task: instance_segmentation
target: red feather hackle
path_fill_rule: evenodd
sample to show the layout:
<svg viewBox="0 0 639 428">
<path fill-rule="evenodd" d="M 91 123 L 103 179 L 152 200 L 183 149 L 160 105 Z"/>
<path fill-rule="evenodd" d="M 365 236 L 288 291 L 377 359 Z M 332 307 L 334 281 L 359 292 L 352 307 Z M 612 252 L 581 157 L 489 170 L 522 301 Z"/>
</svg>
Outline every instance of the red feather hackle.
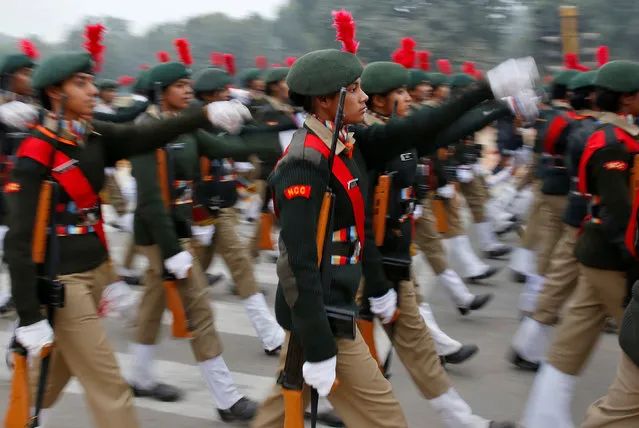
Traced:
<svg viewBox="0 0 639 428">
<path fill-rule="evenodd" d="M 596 51 L 596 55 L 597 63 L 598 67 L 601 67 L 606 64 L 609 60 L 609 50 L 608 46 L 599 46 Z"/>
<path fill-rule="evenodd" d="M 29 40 L 24 39 L 19 41 L 20 50 L 26 55 L 30 58 L 35 61 L 39 58 L 39 53 L 35 45 Z"/>
<path fill-rule="evenodd" d="M 565 69 L 572 70 L 585 71 L 589 71 L 590 69 L 582 64 L 580 64 L 577 54 L 569 52 L 564 55 L 564 65 Z"/>
<path fill-rule="evenodd" d="M 224 61 L 226 68 L 226 70 L 229 75 L 233 76 L 235 75 L 237 71 L 235 61 L 235 57 L 231 54 L 224 54 L 223 59 L 224 57 Z"/>
<path fill-rule="evenodd" d="M 167 51 L 160 51 L 156 53 L 156 54 L 158 61 L 158 62 L 163 63 L 170 62 L 170 57 Z"/>
<path fill-rule="evenodd" d="M 210 55 L 210 59 L 213 66 L 218 67 L 223 67 L 225 64 L 224 56 L 222 53 L 218 52 L 212 52 Z"/>
<path fill-rule="evenodd" d="M 126 86 L 130 85 L 135 82 L 136 79 L 134 77 L 126 75 L 122 76 L 118 79 L 118 84 L 121 86 Z"/>
<path fill-rule="evenodd" d="M 284 61 L 285 65 L 290 68 L 294 64 L 297 59 L 296 57 L 286 57 Z"/>
<path fill-rule="evenodd" d="M 86 25 L 84 36 L 85 40 L 83 44 L 84 47 L 91 55 L 95 64 L 94 68 L 96 72 L 101 71 L 102 66 L 106 49 L 106 47 L 102 43 L 103 35 L 107 28 L 102 25 L 103 24 L 98 23 L 91 25 Z"/>
<path fill-rule="evenodd" d="M 430 52 L 428 51 L 419 51 L 417 52 L 418 64 L 419 68 L 423 70 L 424 71 L 429 71 L 430 67 Z"/>
<path fill-rule="evenodd" d="M 268 68 L 267 62 L 267 58 L 264 56 L 256 56 L 255 59 L 255 66 L 260 69 L 264 69 L 263 70 Z"/>
<path fill-rule="evenodd" d="M 462 73 L 475 77 L 476 71 L 476 67 L 474 62 L 466 61 L 462 65 L 461 69 Z"/>
<path fill-rule="evenodd" d="M 450 61 L 446 59 L 440 59 L 436 61 L 436 64 L 437 68 L 441 73 L 449 75 L 452 74 L 452 67 Z"/>
<path fill-rule="evenodd" d="M 356 27 L 356 21 L 354 21 L 351 13 L 343 9 L 340 11 L 332 11 L 333 21 L 332 27 L 336 29 L 336 40 L 342 43 L 342 51 L 353 53 L 351 54 L 356 54 L 359 46 L 359 42 L 355 41 Z"/>
<path fill-rule="evenodd" d="M 187 38 L 179 38 L 174 40 L 174 44 L 180 60 L 185 66 L 190 67 L 193 63 L 193 59 L 191 54 L 190 45 Z"/>
<path fill-rule="evenodd" d="M 402 65 L 406 68 L 409 69 L 414 67 L 416 57 L 416 53 L 414 49 L 417 45 L 417 42 L 413 39 L 409 37 L 401 39 L 400 48 L 394 52 L 393 57 L 393 61 Z"/>
</svg>

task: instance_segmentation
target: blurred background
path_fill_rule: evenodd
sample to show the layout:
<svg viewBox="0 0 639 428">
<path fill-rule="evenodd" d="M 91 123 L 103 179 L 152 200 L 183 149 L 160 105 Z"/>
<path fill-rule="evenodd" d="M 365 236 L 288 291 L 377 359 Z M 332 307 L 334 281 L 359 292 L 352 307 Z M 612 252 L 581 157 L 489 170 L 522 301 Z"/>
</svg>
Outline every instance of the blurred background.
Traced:
<svg viewBox="0 0 639 428">
<path fill-rule="evenodd" d="M 464 61 L 473 61 L 478 69 L 484 70 L 508 57 L 533 55 L 543 74 L 551 74 L 554 69 L 561 67 L 565 51 L 578 53 L 580 63 L 588 67 L 596 67 L 595 50 L 599 45 L 609 45 L 611 58 L 639 58 L 639 26 L 634 25 L 639 14 L 639 0 L 617 0 L 606 2 L 599 0 L 566 1 L 542 0 L 204 0 L 184 0 L 179 2 L 136 0 L 115 0 L 99 3 L 71 0 L 42 1 L 26 0 L 3 7 L 0 19 L 0 55 L 16 50 L 19 38 L 28 38 L 37 46 L 42 57 L 53 51 L 82 49 L 82 36 L 85 24 L 102 23 L 108 30 L 105 40 L 107 49 L 101 77 L 117 79 L 121 75 L 136 76 L 141 66 L 157 64 L 156 51 L 168 51 L 172 59 L 178 59 L 172 41 L 177 38 L 188 38 L 194 59 L 193 70 L 210 66 L 213 52 L 234 54 L 238 69 L 254 66 L 256 56 L 266 56 L 268 64 L 283 64 L 286 57 L 298 57 L 311 50 L 332 47 L 339 48 L 331 22 L 331 11 L 342 8 L 351 11 L 357 23 L 356 39 L 360 41 L 359 55 L 363 62 L 387 60 L 404 37 L 411 37 L 418 43 L 416 50 L 429 50 L 432 65 L 439 58 L 449 59 L 457 72 Z"/>
</svg>

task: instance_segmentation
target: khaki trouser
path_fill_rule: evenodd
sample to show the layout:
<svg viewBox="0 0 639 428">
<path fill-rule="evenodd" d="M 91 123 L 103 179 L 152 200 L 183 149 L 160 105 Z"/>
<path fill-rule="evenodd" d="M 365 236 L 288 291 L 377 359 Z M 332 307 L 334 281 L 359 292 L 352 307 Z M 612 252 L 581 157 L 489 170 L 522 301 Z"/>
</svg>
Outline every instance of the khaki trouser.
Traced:
<svg viewBox="0 0 639 428">
<path fill-rule="evenodd" d="M 419 311 L 416 288 L 415 284 L 410 281 L 402 281 L 399 286 L 398 295 L 398 304 L 400 315 L 394 325 L 393 337 L 391 338 L 393 346 L 402 362 L 422 394 L 428 400 L 436 398 L 447 392 L 451 386 L 450 381 L 442 365 L 429 329 Z"/>
<path fill-rule="evenodd" d="M 576 258 L 574 254 L 577 238 L 579 233 L 579 229 L 564 223 L 562 235 L 554 249 L 551 258 L 550 265 L 546 273 L 546 278 L 541 292 L 538 298 L 537 304 L 533 318 L 540 323 L 547 325 L 555 325 L 558 321 L 560 311 L 577 286 L 579 274 L 579 266 Z"/>
<path fill-rule="evenodd" d="M 116 211 L 120 216 L 126 214 L 127 210 L 127 200 L 123 196 L 121 192 L 120 188 L 114 176 L 109 174 L 105 175 L 105 180 L 104 187 L 109 199 L 109 203 Z"/>
<path fill-rule="evenodd" d="M 539 244 L 537 258 L 537 274 L 543 276 L 545 275 L 550 264 L 552 254 L 555 247 L 561 236 L 563 224 L 561 217 L 567 206 L 567 196 L 545 195 L 544 193 L 541 200 L 539 226 Z"/>
<path fill-rule="evenodd" d="M 347 427 L 388 428 L 401 428 L 408 427 L 402 408 L 393 394 L 390 382 L 382 375 L 377 363 L 371 356 L 367 346 L 358 331 L 355 340 L 336 339 L 338 350 L 336 372 L 340 384 L 329 394 L 328 399 Z M 251 428 L 282 428 L 284 424 L 284 415 L 285 409 L 281 386 L 276 384 L 260 407 L 256 416 L 251 424 Z M 288 331 L 280 356 L 278 374 L 284 369 L 290 333 Z M 305 406 L 310 402 L 310 389 L 305 385 L 303 393 Z"/>
<path fill-rule="evenodd" d="M 240 298 L 245 299 L 259 292 L 253 269 L 252 263 L 247 246 L 243 242 L 238 235 L 236 230 L 237 222 L 237 211 L 233 208 L 224 208 L 220 210 L 220 214 L 215 226 L 215 230 L 211 245 L 205 247 L 200 245 L 196 245 L 196 253 L 201 263 L 202 268 L 205 272 L 212 261 L 216 248 L 222 257 L 230 272 L 237 289 Z"/>
<path fill-rule="evenodd" d="M 251 255 L 255 258 L 259 256 L 260 248 L 258 248 L 258 244 L 260 235 L 261 220 L 261 216 L 257 216 L 259 217 L 255 220 L 255 224 L 253 236 L 250 242 L 250 249 Z M 264 204 L 268 186 L 266 181 L 262 180 L 258 180 L 255 182 L 257 193 L 260 197 L 261 203 Z"/>
<path fill-rule="evenodd" d="M 460 214 L 460 203 L 458 194 L 456 192 L 452 199 L 444 199 L 443 202 L 446 217 L 448 224 L 448 231 L 444 234 L 446 238 L 451 238 L 465 234 L 464 230 L 464 226 Z"/>
<path fill-rule="evenodd" d="M 542 181 L 538 180 L 533 185 L 534 198 L 526 224 L 527 224 L 525 233 L 522 239 L 521 247 L 528 250 L 535 250 L 538 244 L 537 240 L 539 233 L 540 211 L 542 200 L 542 195 L 541 191 Z"/>
<path fill-rule="evenodd" d="M 439 275 L 447 269 L 446 254 L 441 241 L 440 235 L 437 230 L 434 216 L 431 205 L 432 201 L 426 198 L 423 202 L 423 209 L 422 216 L 416 220 L 415 229 L 414 243 L 419 247 L 434 271 L 435 275 Z"/>
<path fill-rule="evenodd" d="M 44 409 L 52 407 L 71 378 L 76 377 L 86 392 L 86 398 L 97 426 L 101 428 L 135 428 L 139 427 L 131 389 L 123 378 L 113 349 L 100 322 L 97 311 L 104 287 L 113 281 L 113 273 L 110 263 L 105 263 L 95 269 L 80 273 L 59 276 L 58 280 L 65 284 L 65 306 L 55 311 L 54 331 L 55 345 L 52 355 L 47 387 L 43 405 Z M 29 379 L 34 404 L 39 376 L 39 361 L 34 358 Z"/>
<path fill-rule="evenodd" d="M 585 420 L 580 428 L 635 428 L 639 426 L 639 369 L 624 352 L 622 355 L 618 368 L 616 377 L 609 389 L 608 394 L 591 405 L 587 411 Z"/>
<path fill-rule="evenodd" d="M 201 362 L 214 358 L 222 353 L 222 346 L 215 329 L 213 314 L 208 295 L 206 278 L 196 255 L 189 277 L 183 280 L 179 280 L 177 285 L 193 337 L 190 342 L 196 361 Z M 144 278 L 144 292 L 140 301 L 139 312 L 137 320 L 135 342 L 146 346 L 155 344 L 161 326 L 162 316 L 166 307 L 164 286 L 162 281 L 164 269 L 163 258 L 159 246 L 154 245 L 150 246 L 139 246 L 139 251 L 147 257 L 149 265 Z M 184 248 L 194 253 L 187 239 L 182 242 Z"/>
<path fill-rule="evenodd" d="M 549 353 L 548 363 L 565 374 L 574 375 L 579 375 L 585 365 L 599 338 L 607 316 L 611 316 L 620 326 L 623 313 L 622 303 L 626 292 L 626 272 L 595 269 L 579 264 L 580 274 L 578 284 L 573 298 L 559 327 L 556 338 Z"/>
<path fill-rule="evenodd" d="M 473 223 L 481 223 L 485 222 L 484 206 L 486 199 L 486 191 L 483 179 L 479 177 L 473 177 L 473 180 L 467 183 L 460 183 L 460 192 L 464 197 L 470 209 L 473 220 Z"/>
<path fill-rule="evenodd" d="M 136 255 L 138 250 L 133 237 L 130 237 L 128 242 L 124 259 L 122 265 L 126 269 L 131 269 Z"/>
</svg>

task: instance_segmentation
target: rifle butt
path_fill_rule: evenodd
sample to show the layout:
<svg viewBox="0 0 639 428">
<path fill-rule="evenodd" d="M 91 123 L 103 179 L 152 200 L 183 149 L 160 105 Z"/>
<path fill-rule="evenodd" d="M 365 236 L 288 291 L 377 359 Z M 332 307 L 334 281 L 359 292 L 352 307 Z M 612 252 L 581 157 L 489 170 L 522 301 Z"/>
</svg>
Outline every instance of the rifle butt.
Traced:
<svg viewBox="0 0 639 428">
<path fill-rule="evenodd" d="M 449 227 L 447 219 L 446 212 L 444 205 L 444 201 L 440 199 L 434 198 L 432 201 L 432 210 L 434 215 L 436 227 L 439 233 L 446 233 L 449 231 Z"/>
<path fill-rule="evenodd" d="M 371 355 L 375 360 L 380 368 L 381 370 L 382 366 L 377 351 L 375 342 L 374 337 L 374 323 L 372 318 L 370 319 L 361 318 L 357 320 L 357 324 L 363 339 L 367 346 L 369 350 Z"/>
<path fill-rule="evenodd" d="M 316 238 L 318 258 L 318 265 L 321 264 L 326 234 L 327 236 L 326 230 L 328 226 L 332 201 L 332 196 L 329 192 L 325 192 L 323 198 L 320 210 L 317 227 L 317 234 Z"/>
<path fill-rule="evenodd" d="M 272 239 L 273 217 L 270 212 L 262 212 L 260 215 L 260 220 L 258 236 L 258 248 L 265 250 L 274 250 L 274 245 Z"/>
<path fill-rule="evenodd" d="M 24 428 L 28 424 L 30 417 L 30 411 L 31 407 L 28 377 L 28 367 L 26 354 L 14 351 L 13 356 L 13 375 L 11 387 L 10 400 L 5 416 L 4 425 L 5 428 Z"/>
<path fill-rule="evenodd" d="M 383 245 L 385 236 L 386 223 L 386 219 L 388 212 L 388 203 L 390 190 L 391 178 L 389 175 L 380 175 L 378 181 L 378 183 L 375 187 L 374 196 L 373 219 L 373 226 L 376 244 L 378 247 Z"/>
<path fill-rule="evenodd" d="M 304 428 L 305 424 L 304 419 L 304 413 L 303 390 L 296 390 L 286 389 L 282 388 L 282 394 L 284 398 L 285 408 L 284 428 Z"/>
<path fill-rule="evenodd" d="M 173 316 L 172 329 L 172 337 L 179 339 L 190 338 L 192 335 L 188 326 L 188 320 L 185 311 L 184 306 L 175 281 L 164 280 L 163 285 L 165 290 L 166 300 L 166 304 Z"/>
</svg>

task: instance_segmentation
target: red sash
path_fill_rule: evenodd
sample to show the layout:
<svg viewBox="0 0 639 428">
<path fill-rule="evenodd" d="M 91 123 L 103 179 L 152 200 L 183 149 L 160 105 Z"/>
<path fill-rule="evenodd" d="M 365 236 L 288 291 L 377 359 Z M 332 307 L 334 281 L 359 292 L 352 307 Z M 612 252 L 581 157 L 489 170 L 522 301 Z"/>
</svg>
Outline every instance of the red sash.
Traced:
<svg viewBox="0 0 639 428">
<path fill-rule="evenodd" d="M 79 211 L 91 209 L 100 206 L 100 198 L 94 190 L 86 177 L 72 159 L 62 152 L 56 149 L 52 157 L 53 146 L 49 142 L 33 137 L 29 137 L 22 142 L 16 154 L 17 157 L 26 157 L 34 160 L 46 167 L 51 169 L 52 178 L 59 183 L 62 188 L 76 205 Z M 98 237 L 105 247 L 107 246 L 103 226 L 101 215 L 98 221 L 93 227 Z"/>
</svg>

